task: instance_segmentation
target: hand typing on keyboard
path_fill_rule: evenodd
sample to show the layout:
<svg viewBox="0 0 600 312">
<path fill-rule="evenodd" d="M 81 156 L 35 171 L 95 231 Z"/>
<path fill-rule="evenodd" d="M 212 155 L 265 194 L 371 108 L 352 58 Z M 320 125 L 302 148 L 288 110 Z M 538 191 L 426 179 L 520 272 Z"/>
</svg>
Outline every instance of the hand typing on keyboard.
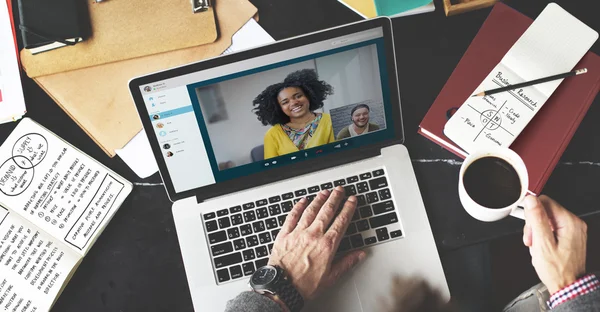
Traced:
<svg viewBox="0 0 600 312">
<path fill-rule="evenodd" d="M 284 269 L 293 284 L 306 301 L 313 299 L 324 289 L 332 285 L 346 272 L 365 258 L 366 254 L 363 250 L 353 251 L 334 261 L 335 254 L 353 216 L 357 205 L 357 198 L 351 195 L 341 208 L 340 206 L 345 197 L 345 193 L 343 187 L 339 186 L 332 191 L 322 190 L 311 203 L 304 198 L 297 203 L 287 217 L 285 222 L 275 241 L 268 265 L 275 265 Z M 341 209 L 338 216 L 337 209 Z"/>
</svg>

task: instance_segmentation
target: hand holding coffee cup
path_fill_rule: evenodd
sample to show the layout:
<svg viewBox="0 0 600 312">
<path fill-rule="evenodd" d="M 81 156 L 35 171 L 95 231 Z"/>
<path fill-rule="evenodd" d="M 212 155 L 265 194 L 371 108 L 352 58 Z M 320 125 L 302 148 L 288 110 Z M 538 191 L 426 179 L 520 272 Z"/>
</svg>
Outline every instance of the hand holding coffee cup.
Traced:
<svg viewBox="0 0 600 312">
<path fill-rule="evenodd" d="M 524 228 L 523 242 L 529 248 L 533 265 L 540 279 L 551 294 L 571 284 L 586 273 L 587 224 L 555 201 L 544 195 L 539 197 L 527 196 L 528 188 L 528 173 L 523 160 L 512 150 L 505 148 L 479 150 L 470 154 L 462 164 L 459 176 L 459 196 L 465 210 L 476 219 L 489 222 L 499 220 L 510 215 L 523 219 L 527 216 Z"/>
<path fill-rule="evenodd" d="M 489 222 L 499 220 L 510 215 L 524 220 L 524 212 L 522 206 L 522 202 L 527 194 L 529 179 L 526 166 L 518 154 L 507 148 L 492 148 L 473 152 L 464 161 L 459 172 L 459 197 L 464 208 L 470 215 L 479 220 Z"/>
<path fill-rule="evenodd" d="M 585 274 L 586 266 L 587 226 L 585 222 L 548 196 L 543 195 L 538 198 L 528 195 L 524 201 L 526 219 L 526 223 L 524 227 L 523 242 L 525 246 L 529 247 L 533 265 L 540 279 L 552 294 L 572 283 Z"/>
</svg>

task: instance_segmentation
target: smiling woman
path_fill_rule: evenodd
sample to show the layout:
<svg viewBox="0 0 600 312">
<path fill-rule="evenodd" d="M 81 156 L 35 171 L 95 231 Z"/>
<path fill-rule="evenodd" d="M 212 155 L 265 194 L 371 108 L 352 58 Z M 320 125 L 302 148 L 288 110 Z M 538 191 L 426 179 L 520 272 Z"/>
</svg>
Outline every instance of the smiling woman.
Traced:
<svg viewBox="0 0 600 312">
<path fill-rule="evenodd" d="M 314 112 L 322 107 L 327 96 L 333 94 L 333 88 L 328 83 L 319 80 L 316 71 L 309 68 L 289 73 L 283 82 L 274 84 L 268 87 L 253 100 L 254 111 L 263 125 L 271 125 L 264 138 L 264 158 L 267 159 L 334 142 L 334 136 L 330 114 Z"/>
</svg>

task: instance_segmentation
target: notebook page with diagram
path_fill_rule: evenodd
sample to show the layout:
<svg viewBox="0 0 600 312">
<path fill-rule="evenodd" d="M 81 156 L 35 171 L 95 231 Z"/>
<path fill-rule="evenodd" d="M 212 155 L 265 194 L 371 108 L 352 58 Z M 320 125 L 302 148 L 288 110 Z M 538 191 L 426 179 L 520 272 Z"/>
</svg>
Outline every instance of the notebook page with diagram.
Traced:
<svg viewBox="0 0 600 312">
<path fill-rule="evenodd" d="M 25 117 L 0 147 L 0 307 L 8 306 L 10 311 L 44 311 L 49 310 L 69 276 L 99 236 L 132 189 L 132 184 L 30 119 Z"/>
<path fill-rule="evenodd" d="M 487 76 L 472 94 L 484 91 L 571 71 L 598 38 L 598 33 L 583 23 L 556 4 L 551 2 L 511 48 L 501 61 Z M 563 80 L 557 80 L 481 97 L 469 97 L 447 122 L 444 128 L 444 134 L 467 153 L 487 147 L 509 147 L 526 126 L 558 87 Z"/>
<path fill-rule="evenodd" d="M 10 210 L 0 207 L 0 307 L 4 311 L 22 311 L 26 312 L 39 311 L 48 311 L 51 307 L 68 277 L 78 264 L 82 257 L 54 238 L 41 231 L 37 227 Z"/>
</svg>

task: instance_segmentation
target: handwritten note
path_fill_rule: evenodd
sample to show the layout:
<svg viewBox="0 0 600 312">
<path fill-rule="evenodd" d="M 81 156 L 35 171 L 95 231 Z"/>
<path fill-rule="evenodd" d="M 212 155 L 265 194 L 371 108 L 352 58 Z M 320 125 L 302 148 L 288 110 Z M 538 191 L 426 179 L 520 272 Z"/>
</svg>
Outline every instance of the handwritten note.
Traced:
<svg viewBox="0 0 600 312">
<path fill-rule="evenodd" d="M 500 63 L 489 73 L 473 94 L 570 71 L 579 61 L 597 39 L 599 34 L 581 22 L 556 4 L 550 3 L 504 57 Z M 563 80 L 558 80 L 482 97 L 470 97 L 466 100 L 445 125 L 444 134 L 468 153 L 488 147 L 509 147 L 541 108 Z"/>
<path fill-rule="evenodd" d="M 84 256 L 131 190 L 131 184 L 28 118 L 24 118 L 0 148 L 0 310 L 15 311 L 48 311 L 72 271 Z"/>
<path fill-rule="evenodd" d="M 5 209 L 0 208 L 0 311 L 41 311 L 48 310 L 71 271 L 78 261 L 79 257 L 66 247 L 56 242 L 49 236 L 33 227 L 21 218 Z"/>
<path fill-rule="evenodd" d="M 521 131 L 534 116 L 548 99 L 534 87 L 528 87 L 482 97 L 472 97 L 468 99 L 447 123 L 444 132 L 450 138 L 468 152 L 476 148 L 508 146 L 512 143 Z M 491 72 L 477 89 L 492 89 L 522 82 L 522 78 L 518 77 L 502 65 L 498 65 L 495 71 Z"/>
</svg>

